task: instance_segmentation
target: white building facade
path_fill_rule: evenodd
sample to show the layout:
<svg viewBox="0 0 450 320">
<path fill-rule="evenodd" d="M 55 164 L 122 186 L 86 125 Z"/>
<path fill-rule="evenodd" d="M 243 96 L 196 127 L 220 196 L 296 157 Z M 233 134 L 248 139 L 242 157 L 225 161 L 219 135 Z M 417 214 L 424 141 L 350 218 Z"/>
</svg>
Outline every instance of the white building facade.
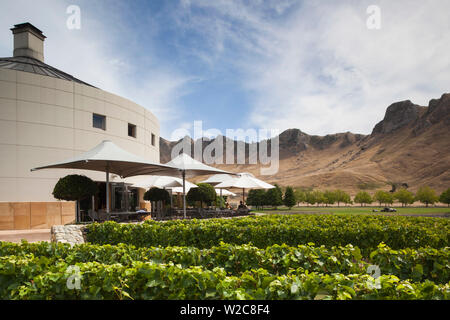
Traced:
<svg viewBox="0 0 450 320">
<path fill-rule="evenodd" d="M 67 159 L 90 149 L 104 140 L 110 140 L 123 149 L 154 162 L 159 162 L 159 123 L 157 118 L 147 109 L 129 100 L 92 86 L 44 63 L 43 45 L 45 37 L 40 30 L 29 24 L 16 25 L 12 30 L 14 35 L 14 56 L 10 58 L 0 58 L 0 229 L 21 229 L 36 228 L 31 221 L 33 216 L 32 203 L 55 203 L 52 193 L 54 187 L 59 178 L 71 173 L 84 174 L 96 181 L 105 181 L 105 174 L 99 172 L 56 169 L 31 172 L 30 169 Z M 21 209 L 15 210 L 14 206 L 23 207 L 30 202 L 30 224 L 11 221 Z M 37 225 L 43 228 L 44 222 Z M 54 223 L 50 221 L 47 225 Z"/>
</svg>

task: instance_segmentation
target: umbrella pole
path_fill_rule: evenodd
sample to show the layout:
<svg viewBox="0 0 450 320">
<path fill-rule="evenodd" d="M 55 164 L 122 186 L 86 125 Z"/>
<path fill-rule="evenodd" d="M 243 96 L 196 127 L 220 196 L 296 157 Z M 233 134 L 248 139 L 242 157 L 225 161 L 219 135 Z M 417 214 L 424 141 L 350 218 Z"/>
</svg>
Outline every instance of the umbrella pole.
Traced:
<svg viewBox="0 0 450 320">
<path fill-rule="evenodd" d="M 92 211 L 92 215 L 91 219 L 94 221 L 95 213 L 94 214 L 95 208 L 95 196 L 93 195 L 92 194 L 91 199 Z"/>
<path fill-rule="evenodd" d="M 173 196 L 172 189 L 170 189 L 170 209 L 172 212 L 173 208 Z"/>
<path fill-rule="evenodd" d="M 106 211 L 109 215 L 110 209 L 110 205 L 109 200 L 110 196 L 109 187 L 109 164 L 107 164 L 106 171 Z"/>
<path fill-rule="evenodd" d="M 183 213 L 185 219 L 186 217 L 186 202 L 185 185 L 185 172 L 183 169 L 182 173 L 183 187 Z"/>
<path fill-rule="evenodd" d="M 124 184 L 125 194 L 125 211 L 128 212 L 129 210 L 129 201 L 128 186 L 127 184 Z"/>
<path fill-rule="evenodd" d="M 245 204 L 245 188 L 243 188 L 243 204 Z"/>
</svg>

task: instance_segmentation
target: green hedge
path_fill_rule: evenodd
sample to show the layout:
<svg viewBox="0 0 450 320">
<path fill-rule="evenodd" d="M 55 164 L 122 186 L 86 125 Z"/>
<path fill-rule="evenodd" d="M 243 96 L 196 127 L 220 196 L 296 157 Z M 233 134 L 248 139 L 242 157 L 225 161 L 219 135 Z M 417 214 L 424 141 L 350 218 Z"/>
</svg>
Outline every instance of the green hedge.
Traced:
<svg viewBox="0 0 450 320">
<path fill-rule="evenodd" d="M 245 272 L 240 276 L 227 276 L 225 270 L 218 268 L 207 270 L 197 267 L 184 268 L 174 264 L 157 264 L 149 262 L 134 262 L 129 267 L 118 264 L 102 264 L 97 262 L 77 263 L 80 273 L 80 289 L 70 289 L 67 284 L 74 275 L 67 272 L 69 265 L 65 262 L 50 263 L 48 258 L 0 256 L 0 298 L 5 299 L 446 299 L 450 299 L 450 284 L 438 285 L 430 281 L 415 283 L 399 279 L 392 275 L 382 275 L 379 279 L 379 288 L 370 275 L 352 275 L 308 273 L 283 275 L 279 276 L 269 274 L 267 270 L 260 269 Z"/>
<path fill-rule="evenodd" d="M 351 244 L 360 248 L 365 252 L 369 252 L 377 247 L 379 243 L 383 242 L 393 249 L 426 247 L 441 248 L 450 246 L 450 220 L 443 218 L 387 216 L 310 215 L 272 215 L 268 216 L 250 217 L 238 219 L 220 219 L 160 222 L 148 221 L 142 224 L 119 224 L 112 222 L 88 225 L 87 240 L 92 243 L 101 244 L 114 244 L 123 243 L 132 244 L 139 247 L 160 246 L 193 246 L 199 248 L 207 248 L 218 245 L 221 241 L 236 244 L 250 244 L 262 248 L 276 244 L 287 244 L 291 246 L 312 242 L 318 245 L 335 246 Z"/>
<path fill-rule="evenodd" d="M 382 243 L 368 256 L 363 257 L 359 248 L 351 246 L 327 248 L 323 246 L 303 245 L 292 247 L 285 245 L 275 245 L 262 249 L 247 245 L 234 245 L 222 243 L 218 246 L 202 250 L 194 247 L 136 248 L 134 246 L 121 244 L 116 246 L 83 244 L 72 248 L 67 244 L 29 243 L 16 244 L 0 242 L 0 256 L 15 256 L 18 260 L 22 257 L 30 258 L 37 257 L 50 264 L 62 261 L 69 265 L 80 263 L 97 262 L 103 264 L 119 264 L 130 267 L 134 262 L 171 263 L 178 264 L 184 267 L 199 266 L 211 270 L 217 267 L 223 268 L 227 274 L 239 276 L 248 270 L 262 268 L 273 274 L 280 275 L 289 273 L 298 274 L 306 271 L 328 274 L 336 273 L 347 274 L 365 274 L 370 265 L 376 265 L 380 267 L 380 273 L 394 275 L 403 280 L 409 280 L 417 282 L 428 280 L 438 283 L 447 283 L 450 279 L 450 248 L 437 249 L 427 248 L 393 250 Z"/>
</svg>

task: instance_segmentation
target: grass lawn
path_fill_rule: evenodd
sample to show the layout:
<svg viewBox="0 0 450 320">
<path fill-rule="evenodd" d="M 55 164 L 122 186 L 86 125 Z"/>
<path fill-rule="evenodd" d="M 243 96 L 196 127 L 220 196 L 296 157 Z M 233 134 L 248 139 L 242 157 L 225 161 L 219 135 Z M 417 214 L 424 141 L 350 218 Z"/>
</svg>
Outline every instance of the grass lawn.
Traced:
<svg viewBox="0 0 450 320">
<path fill-rule="evenodd" d="M 308 206 L 303 206 L 301 207 L 294 207 L 290 210 L 286 207 L 280 207 L 276 210 L 268 208 L 263 210 L 259 209 L 258 210 L 254 209 L 255 212 L 274 213 L 322 213 L 345 214 L 372 214 L 373 209 L 380 211 L 383 207 L 376 206 L 358 207 L 357 206 L 351 207 L 343 207 L 345 206 L 338 207 Z M 397 211 L 396 213 L 389 213 L 394 215 L 397 214 L 428 214 L 433 215 L 446 214 L 450 214 L 450 208 L 444 207 L 395 207 Z"/>
</svg>

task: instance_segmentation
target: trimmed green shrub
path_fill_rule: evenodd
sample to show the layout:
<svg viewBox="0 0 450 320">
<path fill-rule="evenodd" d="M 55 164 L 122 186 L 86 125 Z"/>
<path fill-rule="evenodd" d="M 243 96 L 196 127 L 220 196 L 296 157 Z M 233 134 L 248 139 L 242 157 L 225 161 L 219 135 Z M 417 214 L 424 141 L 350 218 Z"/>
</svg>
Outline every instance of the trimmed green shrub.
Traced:
<svg viewBox="0 0 450 320">
<path fill-rule="evenodd" d="M 76 201 L 76 221 L 78 222 L 80 218 L 80 200 L 94 195 L 98 193 L 98 188 L 96 183 L 91 179 L 83 175 L 68 175 L 64 177 L 59 179 L 55 186 L 52 194 L 56 199 L 70 201 Z"/>
<path fill-rule="evenodd" d="M 144 193 L 144 200 L 151 201 L 161 201 L 165 203 L 170 203 L 170 195 L 168 191 L 166 190 L 155 187 L 153 187 Z"/>
<path fill-rule="evenodd" d="M 217 195 L 213 186 L 210 185 L 205 183 L 199 183 L 197 188 L 191 188 L 187 194 L 186 196 L 186 200 L 192 205 L 196 202 L 200 202 L 201 207 L 203 207 L 203 203 L 206 203 L 207 205 L 211 205 L 214 200 L 215 200 Z"/>
<path fill-rule="evenodd" d="M 52 195 L 57 199 L 62 200 L 73 201 L 77 201 L 90 196 L 94 195 L 98 193 L 98 189 L 97 185 L 94 181 L 87 177 L 82 175 L 67 175 L 66 177 L 60 178 L 55 186 Z"/>
</svg>

